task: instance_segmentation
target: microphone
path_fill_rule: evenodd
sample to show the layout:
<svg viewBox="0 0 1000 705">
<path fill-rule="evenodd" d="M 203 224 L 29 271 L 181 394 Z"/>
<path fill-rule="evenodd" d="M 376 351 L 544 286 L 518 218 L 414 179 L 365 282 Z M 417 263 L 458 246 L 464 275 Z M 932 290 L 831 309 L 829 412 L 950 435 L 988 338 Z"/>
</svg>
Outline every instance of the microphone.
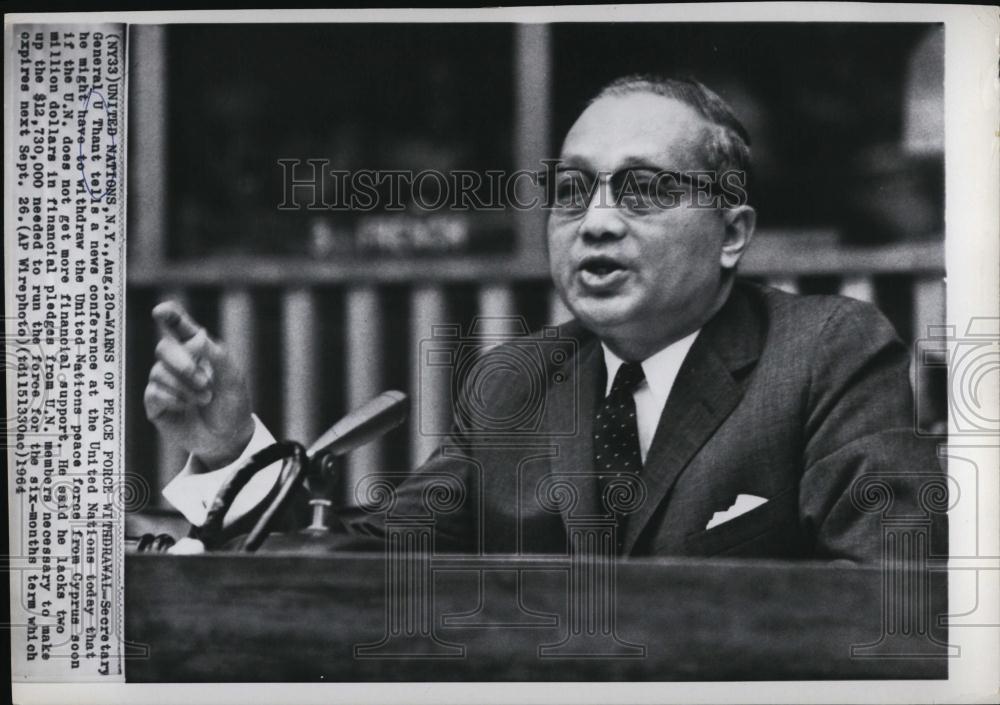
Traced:
<svg viewBox="0 0 1000 705">
<path fill-rule="evenodd" d="M 323 460 L 343 455 L 375 439 L 403 423 L 408 415 L 407 395 L 399 391 L 386 391 L 344 417 L 328 430 L 306 450 L 298 442 L 288 441 L 275 443 L 256 453 L 220 487 L 202 525 L 195 531 L 206 547 L 216 548 L 231 538 L 239 521 L 223 529 L 223 521 L 237 494 L 257 472 L 279 460 L 284 463 L 278 484 L 272 492 L 273 497 L 243 543 L 242 551 L 253 552 L 268 536 L 275 516 L 286 507 L 296 489 L 309 477 L 314 495 L 326 486 L 329 479 Z M 329 500 L 314 500 L 314 521 L 325 518 L 324 507 L 318 505 L 330 505 Z"/>
<path fill-rule="evenodd" d="M 407 396 L 403 392 L 392 390 L 381 394 L 341 419 L 314 442 L 307 451 L 307 455 L 311 458 L 319 454 L 340 456 L 373 440 L 403 423 L 408 415 Z"/>
</svg>

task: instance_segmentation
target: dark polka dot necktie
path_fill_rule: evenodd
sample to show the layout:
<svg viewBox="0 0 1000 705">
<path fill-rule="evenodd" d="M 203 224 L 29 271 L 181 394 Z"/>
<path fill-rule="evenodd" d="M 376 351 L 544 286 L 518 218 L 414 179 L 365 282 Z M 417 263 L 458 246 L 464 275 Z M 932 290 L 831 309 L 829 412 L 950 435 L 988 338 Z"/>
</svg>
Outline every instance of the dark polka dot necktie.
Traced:
<svg viewBox="0 0 1000 705">
<path fill-rule="evenodd" d="M 597 411 L 594 422 L 594 467 L 597 474 L 601 513 L 608 515 L 613 513 L 606 500 L 608 494 L 612 489 L 614 480 L 629 474 L 638 474 L 642 467 L 635 405 L 632 392 L 645 379 L 641 363 L 622 363 L 617 372 L 610 391 Z M 625 529 L 626 515 L 614 514 L 617 521 L 617 553 L 622 552 Z"/>
</svg>

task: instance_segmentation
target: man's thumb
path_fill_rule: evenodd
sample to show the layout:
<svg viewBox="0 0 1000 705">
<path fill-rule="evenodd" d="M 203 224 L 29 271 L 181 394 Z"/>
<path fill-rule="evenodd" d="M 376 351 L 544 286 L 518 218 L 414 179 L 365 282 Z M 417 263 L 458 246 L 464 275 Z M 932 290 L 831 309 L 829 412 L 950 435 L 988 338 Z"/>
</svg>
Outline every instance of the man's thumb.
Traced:
<svg viewBox="0 0 1000 705">
<path fill-rule="evenodd" d="M 224 351 L 209 335 L 206 329 L 202 328 L 184 344 L 187 349 L 198 362 L 211 379 L 224 359 Z"/>
</svg>

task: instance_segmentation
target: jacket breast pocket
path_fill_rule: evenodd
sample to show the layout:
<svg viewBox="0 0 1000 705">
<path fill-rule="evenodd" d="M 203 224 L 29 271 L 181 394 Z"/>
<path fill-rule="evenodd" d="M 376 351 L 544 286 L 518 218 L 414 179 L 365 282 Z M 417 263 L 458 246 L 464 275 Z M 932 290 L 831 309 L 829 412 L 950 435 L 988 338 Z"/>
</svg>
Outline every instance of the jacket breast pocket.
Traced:
<svg viewBox="0 0 1000 705">
<path fill-rule="evenodd" d="M 743 514 L 712 528 L 688 535 L 683 543 L 687 555 L 708 557 L 723 554 L 742 554 L 741 548 L 755 546 L 759 544 L 774 544 L 773 550 L 748 550 L 748 554 L 784 554 L 787 550 L 781 550 L 782 545 L 790 547 L 798 543 L 797 530 L 798 519 L 797 487 L 792 486 L 774 495 L 766 502 Z M 773 535 L 774 541 L 764 540 Z"/>
</svg>

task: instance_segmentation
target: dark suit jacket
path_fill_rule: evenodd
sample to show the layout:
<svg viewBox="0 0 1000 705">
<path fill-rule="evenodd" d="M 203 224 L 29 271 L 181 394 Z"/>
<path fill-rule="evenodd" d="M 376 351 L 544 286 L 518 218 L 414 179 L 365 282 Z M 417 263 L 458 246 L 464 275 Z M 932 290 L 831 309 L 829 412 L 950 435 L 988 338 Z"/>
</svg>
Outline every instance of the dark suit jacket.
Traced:
<svg viewBox="0 0 1000 705">
<path fill-rule="evenodd" d="M 641 473 L 646 490 L 645 502 L 627 519 L 624 546 L 626 555 L 749 556 L 875 562 L 881 557 L 885 516 L 934 521 L 932 539 L 939 551 L 946 547 L 944 515 L 927 513 L 927 493 L 941 492 L 943 481 L 933 447 L 915 436 L 907 350 L 884 317 L 871 305 L 843 297 L 794 295 L 738 281 L 725 305 L 701 332 L 685 360 L 668 399 Z M 592 470 L 592 417 L 603 390 L 605 372 L 600 341 L 573 321 L 560 327 L 560 336 L 575 341 L 576 354 L 557 363 L 544 353 L 545 395 L 535 400 L 528 385 L 484 381 L 476 403 L 487 403 L 495 419 L 516 415 L 529 404 L 541 404 L 535 433 L 483 435 L 456 430 L 427 462 L 399 485 L 391 517 L 428 516 L 428 502 L 448 511 L 434 513 L 436 549 L 480 553 L 565 553 L 568 521 L 601 511 Z M 705 527 L 715 512 L 727 509 L 740 493 L 767 498 L 768 502 L 710 530 Z M 579 501 L 573 510 L 552 511 L 552 474 L 567 478 Z M 352 525 L 355 530 L 384 537 L 384 515 L 373 514 Z M 464 496 L 447 496 L 441 485 L 448 482 Z M 891 507 L 879 504 L 891 494 Z"/>
</svg>

